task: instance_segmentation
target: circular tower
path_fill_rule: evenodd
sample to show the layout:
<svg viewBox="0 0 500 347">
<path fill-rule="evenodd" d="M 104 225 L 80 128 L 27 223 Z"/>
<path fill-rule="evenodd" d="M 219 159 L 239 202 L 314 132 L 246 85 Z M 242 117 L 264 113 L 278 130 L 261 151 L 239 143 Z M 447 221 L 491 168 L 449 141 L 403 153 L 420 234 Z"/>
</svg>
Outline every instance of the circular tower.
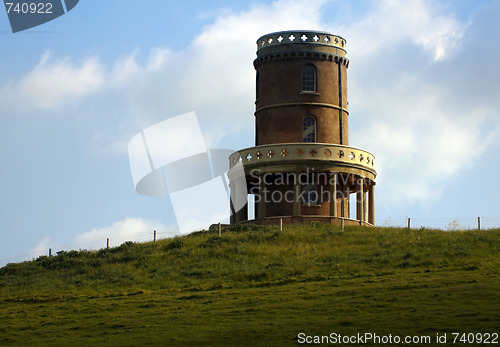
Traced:
<svg viewBox="0 0 500 347">
<path fill-rule="evenodd" d="M 340 224 L 342 219 L 348 224 L 374 225 L 374 189 L 376 173 L 374 169 L 374 155 L 361 149 L 348 146 L 347 69 L 349 62 L 346 56 L 346 41 L 342 37 L 324 32 L 310 31 L 285 31 L 264 35 L 257 40 L 257 57 L 254 61 L 256 76 L 255 146 L 236 152 L 230 156 L 230 169 L 228 173 L 230 181 L 232 206 L 231 223 L 275 224 L 279 218 L 286 223 L 308 223 L 313 221 Z M 248 194 L 255 194 L 255 220 L 248 221 L 247 204 L 234 204 L 235 200 L 247 199 Z M 356 194 L 356 217 L 351 219 L 350 194 Z M 242 188 L 241 176 L 246 179 Z"/>
<path fill-rule="evenodd" d="M 254 62 L 257 75 L 256 88 L 256 146 L 277 143 L 291 143 L 304 142 L 303 134 L 300 130 L 305 116 L 312 115 L 316 122 L 316 132 L 309 137 L 310 142 L 328 143 L 348 145 L 347 81 L 346 76 L 348 61 L 345 57 L 345 41 L 342 37 L 320 32 L 281 32 L 262 36 L 258 41 L 257 58 Z"/>
</svg>

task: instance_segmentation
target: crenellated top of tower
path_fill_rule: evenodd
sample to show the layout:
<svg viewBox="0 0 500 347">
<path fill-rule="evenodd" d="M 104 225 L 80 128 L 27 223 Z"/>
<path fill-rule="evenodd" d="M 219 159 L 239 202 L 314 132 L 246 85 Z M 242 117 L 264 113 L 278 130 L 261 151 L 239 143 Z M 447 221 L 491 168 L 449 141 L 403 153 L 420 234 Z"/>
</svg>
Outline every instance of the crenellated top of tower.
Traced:
<svg viewBox="0 0 500 347">
<path fill-rule="evenodd" d="M 267 54 L 268 51 L 298 49 L 296 50 L 310 49 L 314 50 L 323 49 L 331 50 L 332 49 L 338 49 L 340 54 L 339 55 L 345 56 L 346 52 L 345 48 L 346 42 L 344 38 L 340 36 L 321 31 L 297 30 L 291 30 L 289 31 L 281 31 L 264 35 L 257 40 L 257 56 L 261 56 L 263 54 Z"/>
<path fill-rule="evenodd" d="M 340 36 L 325 32 L 317 31 L 295 30 L 271 33 L 261 36 L 257 41 L 257 58 L 254 62 L 255 66 L 273 56 L 279 60 L 288 57 L 308 56 L 313 58 L 340 61 L 346 65 L 349 61 L 345 58 L 346 54 L 346 40 Z"/>
</svg>

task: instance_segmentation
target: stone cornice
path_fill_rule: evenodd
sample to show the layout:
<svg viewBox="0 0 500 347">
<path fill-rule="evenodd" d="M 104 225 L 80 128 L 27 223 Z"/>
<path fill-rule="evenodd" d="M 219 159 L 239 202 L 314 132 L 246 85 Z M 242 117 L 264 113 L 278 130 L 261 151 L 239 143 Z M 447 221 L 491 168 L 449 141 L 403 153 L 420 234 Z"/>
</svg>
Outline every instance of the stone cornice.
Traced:
<svg viewBox="0 0 500 347">
<path fill-rule="evenodd" d="M 265 63 L 277 61 L 281 60 L 304 59 L 310 59 L 322 61 L 326 61 L 330 62 L 345 65 L 347 68 L 349 65 L 349 61 L 347 58 L 337 55 L 325 52 L 307 51 L 292 51 L 290 52 L 281 52 L 273 53 L 262 56 L 255 59 L 253 63 L 255 68 Z"/>
<path fill-rule="evenodd" d="M 257 109 L 256 108 L 255 115 L 259 112 L 268 109 L 281 107 L 292 106 L 302 106 L 306 105 L 313 106 L 318 106 L 332 108 L 337 110 L 341 109 L 339 106 L 331 104 L 326 103 L 308 102 L 294 102 L 290 103 L 284 103 L 268 105 Z M 349 115 L 349 113 L 347 109 L 343 108 L 342 109 L 342 111 Z"/>
</svg>

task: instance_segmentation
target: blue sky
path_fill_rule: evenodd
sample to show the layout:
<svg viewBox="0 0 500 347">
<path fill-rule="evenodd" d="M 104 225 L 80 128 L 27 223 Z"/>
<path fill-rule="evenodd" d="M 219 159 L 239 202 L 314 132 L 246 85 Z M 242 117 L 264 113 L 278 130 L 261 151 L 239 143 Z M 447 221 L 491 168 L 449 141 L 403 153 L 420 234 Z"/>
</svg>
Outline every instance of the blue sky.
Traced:
<svg viewBox="0 0 500 347">
<path fill-rule="evenodd" d="M 298 29 L 329 31 L 346 38 L 349 59 L 348 82 L 350 145 L 371 151 L 376 157 L 378 174 L 376 195 L 377 221 L 407 216 L 427 218 L 499 217 L 496 177 L 500 167 L 499 152 L 500 69 L 496 66 L 500 60 L 500 25 L 496 17 L 500 10 L 499 1 L 286 1 L 174 1 L 82 0 L 73 10 L 54 21 L 20 33 L 11 33 L 6 13 L 0 10 L 0 36 L 2 59 L 0 70 L 0 240 L 0 264 L 47 253 L 48 248 L 78 248 L 85 243 L 97 246 L 108 237 L 116 240 L 125 235 L 142 235 L 155 229 L 175 229 L 176 221 L 169 198 L 141 196 L 135 192 L 128 162 L 127 145 L 131 138 L 145 128 L 168 118 L 191 111 L 196 112 L 207 147 L 240 149 L 253 146 L 254 74 L 255 41 L 259 36 L 274 31 Z"/>
</svg>

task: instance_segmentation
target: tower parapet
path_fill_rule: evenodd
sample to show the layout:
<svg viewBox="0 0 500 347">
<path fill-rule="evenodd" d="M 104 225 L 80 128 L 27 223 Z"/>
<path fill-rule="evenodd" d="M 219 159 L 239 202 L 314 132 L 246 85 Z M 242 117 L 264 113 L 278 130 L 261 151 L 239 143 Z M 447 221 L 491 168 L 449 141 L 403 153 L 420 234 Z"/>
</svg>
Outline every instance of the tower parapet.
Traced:
<svg viewBox="0 0 500 347">
<path fill-rule="evenodd" d="M 329 53 L 345 57 L 346 55 L 346 40 L 340 36 L 318 31 L 283 31 L 264 35 L 257 40 L 257 56 L 260 57 L 278 51 L 284 52 L 289 51 L 291 52 L 295 50 L 304 51 L 304 47 L 308 47 L 305 49 L 312 52 L 322 52 Z"/>
</svg>

